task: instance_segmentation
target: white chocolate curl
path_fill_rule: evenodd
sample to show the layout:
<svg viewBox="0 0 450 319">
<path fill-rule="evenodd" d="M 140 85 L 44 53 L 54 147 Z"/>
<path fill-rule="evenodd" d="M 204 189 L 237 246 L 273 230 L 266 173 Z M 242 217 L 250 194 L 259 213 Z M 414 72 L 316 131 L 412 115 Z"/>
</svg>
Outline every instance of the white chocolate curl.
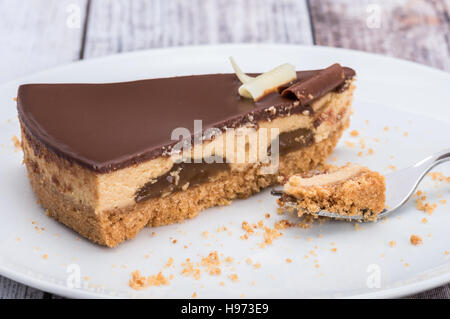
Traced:
<svg viewBox="0 0 450 319">
<path fill-rule="evenodd" d="M 242 97 L 251 98 L 256 101 L 267 94 L 274 91 L 279 87 L 296 79 L 297 77 L 295 67 L 291 64 L 286 63 L 256 77 L 249 76 L 242 72 L 232 57 L 230 57 L 230 61 L 234 70 L 236 75 L 243 84 L 239 88 L 239 93 Z"/>
</svg>

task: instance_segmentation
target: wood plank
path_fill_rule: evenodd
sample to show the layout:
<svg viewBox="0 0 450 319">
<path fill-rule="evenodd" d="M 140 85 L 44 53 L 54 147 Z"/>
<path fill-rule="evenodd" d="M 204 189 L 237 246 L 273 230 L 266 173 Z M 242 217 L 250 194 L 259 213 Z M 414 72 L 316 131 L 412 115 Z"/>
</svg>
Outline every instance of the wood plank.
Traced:
<svg viewBox="0 0 450 319">
<path fill-rule="evenodd" d="M 92 0 L 91 5 L 86 43 L 84 56 L 88 58 L 101 56 L 109 54 L 151 48 L 188 45 L 249 42 L 270 42 L 312 44 L 312 37 L 306 0 L 266 0 L 262 6 L 259 0 L 232 1 L 228 0 L 207 1 L 199 0 L 186 1 L 182 0 L 156 0 L 152 1 L 140 0 Z"/>
<path fill-rule="evenodd" d="M 0 83 L 31 73 L 79 59 L 83 30 L 83 26 L 86 10 L 87 0 L 36 0 L 30 1 L 0 0 Z"/>
<path fill-rule="evenodd" d="M 21 284 L 4 277 L 0 276 L 0 299 L 41 299 L 44 297 L 45 293 L 41 291 Z"/>
<path fill-rule="evenodd" d="M 423 292 L 412 296 L 407 297 L 407 299 L 450 299 L 450 284 L 448 284 L 443 286 Z"/>
<path fill-rule="evenodd" d="M 450 0 L 436 0 L 431 1 L 421 0 L 364 0 L 360 1 L 338 0 L 315 0 L 310 2 L 311 13 L 315 34 L 316 44 L 354 49 L 384 54 L 418 62 L 445 70 L 450 71 L 450 23 L 448 18 Z"/>
</svg>

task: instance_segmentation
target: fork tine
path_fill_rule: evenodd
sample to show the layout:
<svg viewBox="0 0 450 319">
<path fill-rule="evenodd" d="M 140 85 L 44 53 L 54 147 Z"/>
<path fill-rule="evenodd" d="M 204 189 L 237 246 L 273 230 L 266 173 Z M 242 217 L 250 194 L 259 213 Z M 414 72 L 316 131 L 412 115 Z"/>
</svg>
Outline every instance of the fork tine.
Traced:
<svg viewBox="0 0 450 319">
<path fill-rule="evenodd" d="M 359 215 L 350 215 L 352 216 L 343 215 L 326 211 L 320 211 L 316 213 L 319 216 L 323 217 L 327 217 L 335 219 L 342 219 L 351 221 L 354 220 L 364 220 L 363 216 Z"/>
<path fill-rule="evenodd" d="M 316 214 L 319 216 L 334 218 L 338 219 L 355 220 L 366 221 L 362 215 L 351 215 L 349 216 L 345 215 L 341 215 L 337 213 L 333 213 L 325 211 L 321 211 Z M 377 220 L 378 220 L 389 214 L 389 211 L 385 209 L 382 212 L 377 215 Z"/>
<path fill-rule="evenodd" d="M 343 215 L 326 211 L 320 211 L 316 213 L 317 216 L 333 218 L 334 219 L 338 219 L 352 221 L 365 221 L 364 217 L 361 215 L 350 215 L 352 216 Z M 284 194 L 283 190 L 277 189 L 272 189 L 271 191 L 271 195 L 280 197 Z M 390 212 L 385 209 L 382 213 L 378 214 L 377 219 L 381 218 L 388 214 Z M 294 202 L 286 201 L 285 204 L 294 208 L 296 208 L 296 206 Z"/>
</svg>

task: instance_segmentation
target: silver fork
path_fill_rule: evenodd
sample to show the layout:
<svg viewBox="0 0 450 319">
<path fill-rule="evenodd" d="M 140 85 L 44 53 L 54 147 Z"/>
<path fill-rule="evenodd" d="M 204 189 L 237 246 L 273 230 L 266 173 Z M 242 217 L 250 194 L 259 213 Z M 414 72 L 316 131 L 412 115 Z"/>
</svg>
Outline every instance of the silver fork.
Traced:
<svg viewBox="0 0 450 319">
<path fill-rule="evenodd" d="M 389 209 L 384 209 L 378 216 L 378 218 L 382 218 L 397 210 L 405 204 L 415 191 L 418 185 L 428 172 L 437 165 L 445 162 L 450 161 L 450 149 L 446 149 L 446 150 L 439 152 L 424 159 L 410 167 L 395 171 L 385 175 L 386 183 L 386 207 Z M 364 221 L 363 217 L 358 215 L 352 216 L 347 216 L 336 213 L 325 211 L 320 211 L 315 215 L 339 219 Z M 284 193 L 282 190 L 275 189 L 271 191 L 271 195 L 280 196 Z M 288 202 L 287 205 L 294 205 Z"/>
</svg>

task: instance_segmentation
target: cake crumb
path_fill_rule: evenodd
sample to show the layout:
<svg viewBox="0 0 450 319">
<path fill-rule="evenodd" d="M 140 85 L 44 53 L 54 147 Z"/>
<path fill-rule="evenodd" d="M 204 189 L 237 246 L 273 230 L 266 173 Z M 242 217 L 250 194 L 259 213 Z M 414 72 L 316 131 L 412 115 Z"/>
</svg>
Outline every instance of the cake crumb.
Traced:
<svg viewBox="0 0 450 319">
<path fill-rule="evenodd" d="M 389 242 L 390 247 L 395 247 L 396 245 L 396 241 L 393 240 Z"/>
<path fill-rule="evenodd" d="M 365 149 L 365 140 L 366 139 L 362 138 L 359 140 L 360 146 L 362 149 Z"/>
<path fill-rule="evenodd" d="M 359 133 L 357 130 L 352 130 L 350 133 L 351 136 L 356 137 L 360 134 Z"/>
<path fill-rule="evenodd" d="M 292 263 L 292 259 L 288 258 L 286 259 L 286 263 Z"/>
<path fill-rule="evenodd" d="M 189 260 L 191 259 L 187 258 L 186 261 L 181 264 L 183 268 L 181 272 L 181 274 L 185 276 L 189 276 L 192 275 L 195 280 L 199 280 L 200 278 L 200 270 L 199 268 L 194 266 L 194 264 Z"/>
<path fill-rule="evenodd" d="M 337 252 L 337 248 L 331 248 L 332 253 L 333 252 Z"/>
<path fill-rule="evenodd" d="M 275 229 L 280 230 L 288 228 L 295 226 L 296 225 L 292 223 L 285 219 L 284 219 L 275 223 L 274 226 Z"/>
<path fill-rule="evenodd" d="M 158 274 L 149 276 L 147 279 L 147 282 L 148 286 L 155 286 L 168 285 L 169 283 L 168 279 L 163 275 L 161 271 Z"/>
<path fill-rule="evenodd" d="M 206 267 L 209 274 L 212 275 L 219 275 L 221 274 L 221 270 L 218 266 L 220 265 L 220 260 L 217 251 L 213 251 L 206 257 L 202 258 L 201 262 L 202 266 Z"/>
<path fill-rule="evenodd" d="M 139 290 L 144 289 L 150 286 L 156 286 L 167 285 L 169 284 L 169 280 L 163 275 L 161 271 L 157 274 L 146 277 L 142 275 L 141 274 L 139 270 L 135 270 L 135 271 L 131 273 L 131 278 L 129 281 L 129 286 L 135 290 Z"/>
<path fill-rule="evenodd" d="M 45 255 L 44 253 L 43 258 L 45 261 L 48 257 L 48 255 L 46 254 Z"/>
<path fill-rule="evenodd" d="M 197 297 L 197 293 L 195 291 L 192 295 L 192 298 L 196 298 Z"/>
<path fill-rule="evenodd" d="M 427 223 L 428 221 L 428 219 L 424 217 L 421 221 L 423 223 Z"/>
<path fill-rule="evenodd" d="M 345 145 L 350 148 L 353 148 L 355 145 L 353 142 L 345 141 L 344 140 Z"/>
<path fill-rule="evenodd" d="M 248 234 L 253 234 L 254 232 L 253 228 L 250 226 L 248 222 L 244 221 L 243 221 L 241 226 L 244 231 Z"/>
<path fill-rule="evenodd" d="M 14 135 L 11 139 L 13 143 L 15 151 L 16 152 L 22 149 L 20 141 L 18 137 Z"/>
<path fill-rule="evenodd" d="M 277 228 L 272 229 L 266 226 L 264 228 L 264 235 L 263 233 L 264 242 L 263 244 L 271 245 L 273 242 L 273 240 L 278 238 L 283 235 L 283 234 L 276 229 Z"/>
<path fill-rule="evenodd" d="M 422 238 L 420 236 L 416 235 L 412 234 L 414 235 L 411 235 L 410 240 L 411 244 L 414 244 L 412 245 L 417 246 L 423 244 Z"/>
<path fill-rule="evenodd" d="M 427 175 L 431 177 L 433 181 L 436 181 L 450 183 L 450 177 L 445 176 L 443 173 L 439 172 L 431 172 L 427 174 Z"/>
<path fill-rule="evenodd" d="M 165 268 L 166 268 L 170 267 L 173 263 L 174 260 L 171 256 L 168 260 L 168 261 L 165 266 Z"/>
<path fill-rule="evenodd" d="M 418 190 L 414 196 L 416 197 L 416 209 L 426 212 L 429 215 L 431 215 L 434 211 L 436 209 L 437 205 L 436 203 L 429 203 L 424 201 L 427 199 L 427 198 L 425 193 L 419 190 Z"/>
<path fill-rule="evenodd" d="M 231 281 L 236 282 L 240 281 L 239 280 L 239 279 L 237 274 L 230 274 L 229 277 L 231 280 Z"/>
<path fill-rule="evenodd" d="M 223 227 L 218 227 L 216 231 L 218 233 L 223 231 L 224 232 L 228 230 L 226 226 L 221 226 Z"/>
<path fill-rule="evenodd" d="M 139 290 L 143 289 L 147 287 L 147 282 L 146 277 L 141 275 L 139 270 L 135 270 L 135 271 L 131 273 L 132 278 L 129 281 L 129 286 L 135 290 Z"/>
</svg>

